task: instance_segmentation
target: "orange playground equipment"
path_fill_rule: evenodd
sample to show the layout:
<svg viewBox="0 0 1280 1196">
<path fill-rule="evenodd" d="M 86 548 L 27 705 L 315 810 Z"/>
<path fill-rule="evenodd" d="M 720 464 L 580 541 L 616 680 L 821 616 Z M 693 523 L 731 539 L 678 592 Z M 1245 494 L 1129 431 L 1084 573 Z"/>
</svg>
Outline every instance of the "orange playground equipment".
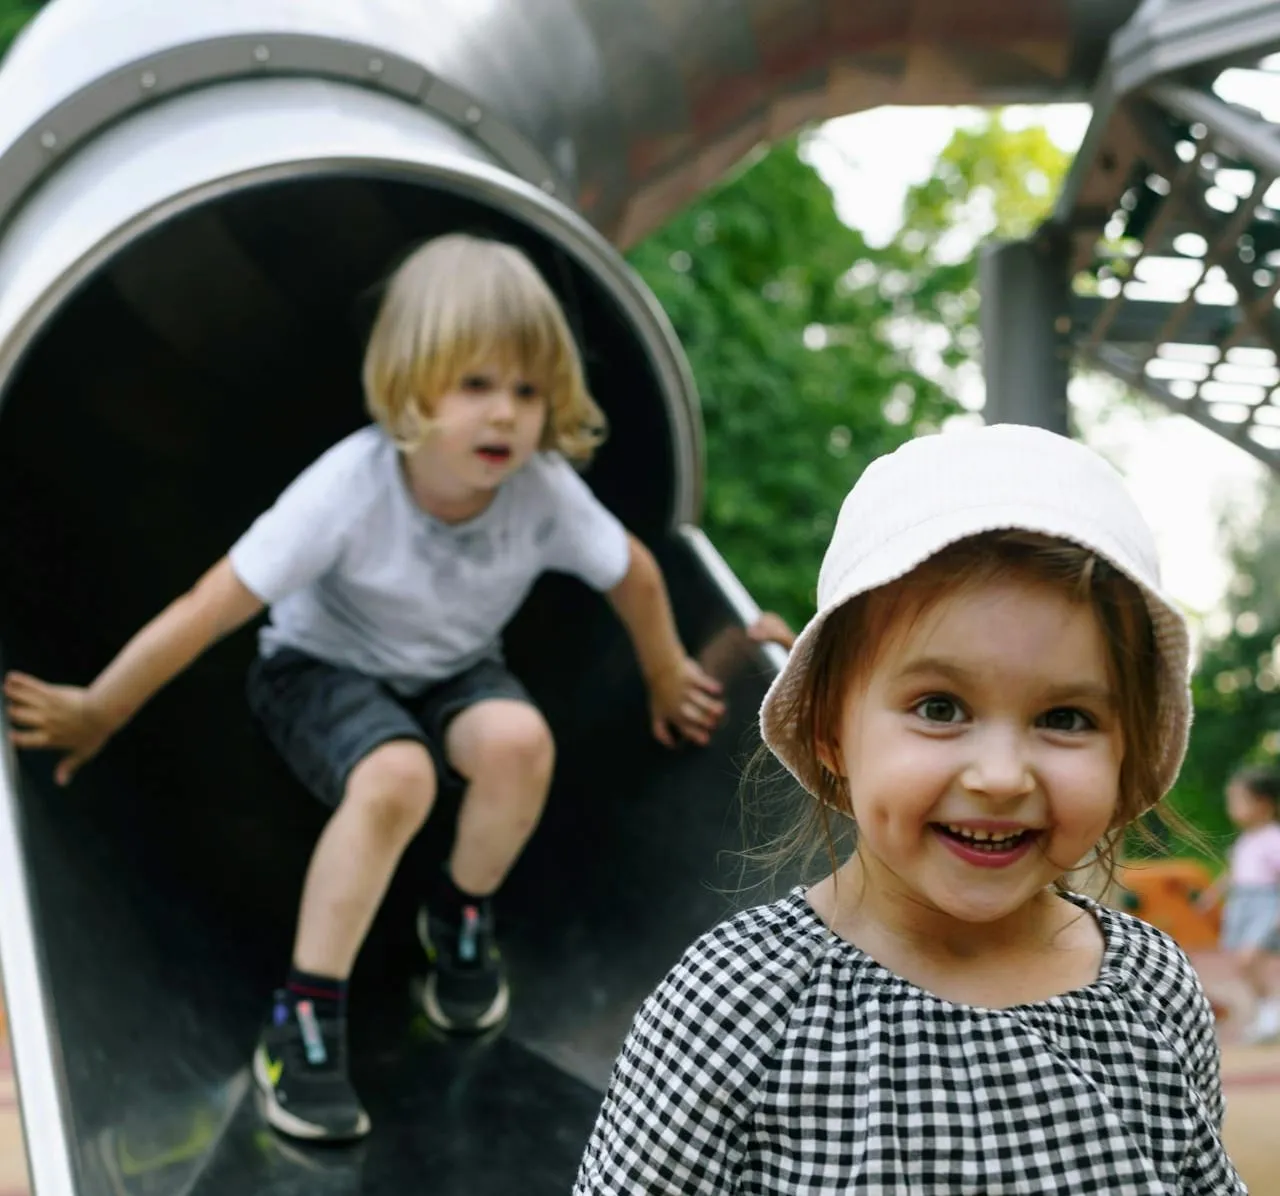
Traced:
<svg viewBox="0 0 1280 1196">
<path fill-rule="evenodd" d="M 1118 875 L 1119 893 L 1118 905 L 1168 934 L 1187 952 L 1211 950 L 1217 946 L 1221 919 L 1221 906 L 1205 913 L 1197 908 L 1197 900 L 1214 880 L 1208 867 L 1200 861 L 1187 858 L 1125 864 Z"/>
</svg>

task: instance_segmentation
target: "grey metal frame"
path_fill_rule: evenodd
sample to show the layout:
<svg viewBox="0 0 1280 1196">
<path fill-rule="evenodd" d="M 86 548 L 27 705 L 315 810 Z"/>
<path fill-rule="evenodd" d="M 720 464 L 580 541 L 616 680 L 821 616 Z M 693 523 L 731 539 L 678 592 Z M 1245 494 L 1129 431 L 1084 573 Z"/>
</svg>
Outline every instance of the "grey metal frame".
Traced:
<svg viewBox="0 0 1280 1196">
<path fill-rule="evenodd" d="M 1275 129 L 1259 115 L 1225 101 L 1211 89 L 1222 69 L 1252 66 L 1280 48 L 1280 8 L 1266 0 L 1187 0 L 1174 4 L 1151 1 L 1116 36 L 1095 92 L 1094 118 L 1058 201 L 1051 223 L 1073 241 L 1069 272 L 1093 275 L 1111 294 L 1076 294 L 1070 302 L 1079 356 L 1167 407 L 1200 423 L 1280 472 L 1280 262 L 1255 249 L 1255 238 L 1280 234 L 1280 211 L 1263 202 L 1280 173 L 1280 146 Z M 1193 280 L 1182 298 L 1157 302 L 1133 285 L 1140 266 L 1152 258 L 1182 258 Z M 1247 192 L 1226 203 L 1216 189 L 1218 172 L 1227 167 L 1252 175 Z M 1233 305 L 1200 303 L 1198 289 L 1219 277 L 1236 293 Z M 1173 241 L 1190 232 L 1203 239 L 1205 249 L 1188 257 Z M 1202 360 L 1182 367 L 1169 366 L 1190 352 L 1177 346 L 1200 347 Z M 1176 380 L 1152 375 L 1178 369 L 1187 375 Z M 1228 387 L 1237 387 L 1235 400 L 1219 396 Z"/>
</svg>

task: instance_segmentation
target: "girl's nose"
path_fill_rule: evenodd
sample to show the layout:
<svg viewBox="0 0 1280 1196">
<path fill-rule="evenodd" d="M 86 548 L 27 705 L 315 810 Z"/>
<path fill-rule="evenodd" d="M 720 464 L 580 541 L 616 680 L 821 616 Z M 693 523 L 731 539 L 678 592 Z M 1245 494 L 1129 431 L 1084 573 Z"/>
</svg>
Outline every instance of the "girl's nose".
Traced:
<svg viewBox="0 0 1280 1196">
<path fill-rule="evenodd" d="M 972 738 L 973 752 L 961 776 L 961 783 L 968 790 L 995 800 L 1009 800 L 1024 796 L 1034 789 L 1035 781 L 1022 737 L 1015 730 L 993 729 Z"/>
</svg>

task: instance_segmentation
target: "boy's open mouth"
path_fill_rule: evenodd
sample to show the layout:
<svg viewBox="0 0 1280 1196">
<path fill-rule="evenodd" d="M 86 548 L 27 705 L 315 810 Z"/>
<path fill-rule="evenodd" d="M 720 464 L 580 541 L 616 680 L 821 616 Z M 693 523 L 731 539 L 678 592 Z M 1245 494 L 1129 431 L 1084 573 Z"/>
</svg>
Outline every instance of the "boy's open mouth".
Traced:
<svg viewBox="0 0 1280 1196">
<path fill-rule="evenodd" d="M 489 446 L 482 446 L 476 450 L 477 455 L 490 464 L 504 464 L 511 458 L 511 450 L 509 446 L 491 445 Z"/>
<path fill-rule="evenodd" d="M 1022 857 L 1042 832 L 1034 828 L 995 830 L 974 829 L 951 824 L 931 823 L 930 827 L 953 853 L 968 862 L 986 866 L 1004 866 Z"/>
</svg>

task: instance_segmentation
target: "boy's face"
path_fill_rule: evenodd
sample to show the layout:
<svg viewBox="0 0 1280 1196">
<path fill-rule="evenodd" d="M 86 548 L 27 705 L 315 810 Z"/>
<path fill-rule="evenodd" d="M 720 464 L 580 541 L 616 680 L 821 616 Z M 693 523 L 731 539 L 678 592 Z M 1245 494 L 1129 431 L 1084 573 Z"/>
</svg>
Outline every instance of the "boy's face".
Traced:
<svg viewBox="0 0 1280 1196">
<path fill-rule="evenodd" d="M 891 630 L 863 678 L 849 693 L 839 728 L 837 768 L 848 780 L 865 874 L 898 897 L 903 907 L 970 923 L 992 923 L 1015 912 L 1064 872 L 1076 867 L 1108 829 L 1117 805 L 1123 742 L 1104 638 L 1092 610 L 1045 586 L 1014 579 L 982 585 L 944 598 L 927 613 Z"/>
<path fill-rule="evenodd" d="M 455 387 L 439 398 L 432 413 L 432 431 L 422 449 L 451 490 L 478 493 L 494 491 L 505 479 L 522 467 L 539 447 L 548 414 L 548 401 L 535 385 L 513 370 L 485 364 L 464 373 Z"/>
</svg>

